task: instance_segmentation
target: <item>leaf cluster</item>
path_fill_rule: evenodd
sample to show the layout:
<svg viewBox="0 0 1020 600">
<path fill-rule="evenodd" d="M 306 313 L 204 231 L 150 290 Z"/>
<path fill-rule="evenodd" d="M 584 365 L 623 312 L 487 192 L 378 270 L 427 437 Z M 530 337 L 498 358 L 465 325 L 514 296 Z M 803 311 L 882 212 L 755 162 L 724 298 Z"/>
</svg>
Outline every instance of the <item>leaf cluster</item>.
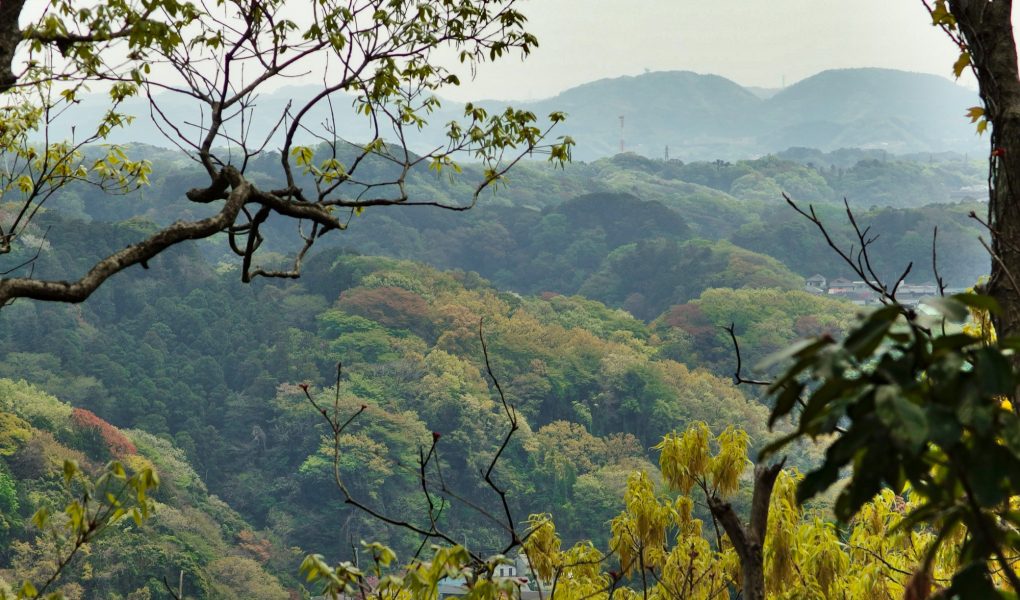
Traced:
<svg viewBox="0 0 1020 600">
<path fill-rule="evenodd" d="M 902 527 L 927 523 L 939 532 L 923 567 L 927 570 L 942 544 L 963 528 L 967 534 L 959 551 L 959 568 L 949 590 L 965 597 L 994 597 L 994 582 L 1005 580 L 1015 589 L 1017 583 L 1009 562 L 1015 553 L 1018 522 L 1012 499 L 1020 494 L 1020 420 L 1008 399 L 1015 397 L 1018 380 L 1011 360 L 1017 345 L 1014 340 L 993 340 L 944 326 L 965 321 L 971 310 L 996 312 L 998 308 L 990 298 L 973 294 L 960 294 L 930 303 L 946 321 L 892 305 L 874 311 L 855 325 L 841 342 L 826 336 L 794 345 L 771 360 L 792 363 L 769 390 L 775 402 L 770 419 L 773 424 L 792 413 L 798 428 L 764 450 L 763 455 L 773 454 L 796 439 L 839 435 L 827 448 L 823 463 L 808 473 L 797 489 L 802 502 L 836 485 L 849 468 L 850 477 L 838 495 L 834 507 L 837 518 L 848 521 L 885 488 L 917 499 Z"/>
</svg>

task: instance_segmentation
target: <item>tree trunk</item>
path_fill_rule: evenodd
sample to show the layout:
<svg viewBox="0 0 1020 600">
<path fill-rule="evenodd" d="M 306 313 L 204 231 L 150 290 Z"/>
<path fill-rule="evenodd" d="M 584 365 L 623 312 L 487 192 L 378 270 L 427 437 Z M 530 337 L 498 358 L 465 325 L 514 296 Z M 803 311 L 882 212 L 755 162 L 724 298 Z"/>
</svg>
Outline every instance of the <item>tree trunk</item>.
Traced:
<svg viewBox="0 0 1020 600">
<path fill-rule="evenodd" d="M 1011 21 L 1011 1 L 997 0 L 949 0 L 949 7 L 958 24 L 976 72 L 986 116 L 991 125 L 988 224 L 990 228 L 992 258 L 991 275 L 987 291 L 1000 305 L 1002 313 L 993 318 L 999 338 L 1020 335 L 1020 217 L 1020 80 L 1018 76 L 1017 57 Z"/>
<path fill-rule="evenodd" d="M 783 467 L 781 463 L 769 466 L 757 464 L 754 471 L 754 483 L 749 524 L 745 525 L 738 517 L 730 504 L 714 496 L 709 498 L 709 507 L 713 515 L 722 525 L 736 552 L 740 561 L 743 578 L 742 587 L 742 598 L 746 600 L 762 600 L 766 599 L 763 554 L 771 497 L 775 482 Z"/>
<path fill-rule="evenodd" d="M 17 81 L 17 77 L 13 70 L 14 57 L 17 47 L 22 40 L 22 33 L 19 27 L 19 19 L 25 0 L 3 0 L 0 4 L 0 93 L 10 90 Z"/>
</svg>

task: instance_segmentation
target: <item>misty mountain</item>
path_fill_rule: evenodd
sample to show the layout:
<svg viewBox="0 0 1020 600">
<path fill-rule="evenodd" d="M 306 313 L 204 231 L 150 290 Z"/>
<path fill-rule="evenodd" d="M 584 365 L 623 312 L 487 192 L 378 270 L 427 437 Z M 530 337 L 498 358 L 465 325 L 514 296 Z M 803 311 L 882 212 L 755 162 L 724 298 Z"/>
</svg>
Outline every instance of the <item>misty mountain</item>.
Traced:
<svg viewBox="0 0 1020 600">
<path fill-rule="evenodd" d="M 601 80 L 571 88 L 554 97 L 513 106 L 531 110 L 541 119 L 553 111 L 565 111 L 569 118 L 556 135 L 571 135 L 576 141 L 574 160 L 590 161 L 620 152 L 622 137 L 624 150 L 650 157 L 668 156 L 684 160 L 752 157 L 796 147 L 810 147 L 825 151 L 855 147 L 896 153 L 980 152 L 985 142 L 975 134 L 973 125 L 963 116 L 967 108 L 979 103 L 976 93 L 939 76 L 871 68 L 824 71 L 779 91 L 743 87 L 725 78 L 685 71 L 659 72 Z M 295 107 L 320 89 L 316 86 L 302 84 L 252 98 L 259 115 L 271 115 L 246 125 L 253 141 L 273 130 L 289 102 Z M 353 97 L 336 96 L 331 114 L 326 105 L 310 111 L 304 122 L 317 125 L 332 120 L 345 139 L 362 142 L 371 134 L 364 120 L 353 113 Z M 205 115 L 190 101 L 165 95 L 157 96 L 161 112 L 178 124 L 188 139 L 201 140 Z M 127 129 L 115 132 L 109 141 L 160 144 L 165 138 L 151 120 L 147 103 L 139 99 L 125 103 L 124 110 L 140 117 Z M 463 104 L 447 101 L 430 118 L 432 125 L 408 138 L 412 149 L 421 153 L 444 143 L 444 124 L 463 115 Z M 68 135 L 71 123 L 87 123 L 97 118 L 105 107 L 97 96 L 79 103 L 51 133 Z M 508 103 L 493 100 L 477 102 L 491 111 L 503 109 Z M 283 135 L 279 129 L 267 148 L 278 148 Z M 298 132 L 300 143 L 315 143 L 310 134 Z M 395 138 L 395 133 L 383 131 L 383 138 Z M 230 131 L 236 137 L 240 127 Z"/>
<path fill-rule="evenodd" d="M 980 103 L 977 94 L 939 76 L 882 69 L 827 70 L 767 97 L 720 77 L 686 72 L 664 72 L 606 80 L 574 88 L 555 97 L 528 105 L 539 115 L 560 107 L 569 114 L 564 129 L 579 142 L 574 156 L 584 161 L 619 151 L 620 130 L 618 116 L 625 116 L 623 136 L 626 150 L 650 157 L 663 157 L 668 145 L 670 157 L 685 160 L 715 158 L 732 159 L 759 155 L 800 146 L 828 151 L 851 147 L 885 150 L 894 153 L 957 151 L 978 152 L 985 142 L 976 136 L 973 125 L 963 116 L 967 108 Z"/>
</svg>

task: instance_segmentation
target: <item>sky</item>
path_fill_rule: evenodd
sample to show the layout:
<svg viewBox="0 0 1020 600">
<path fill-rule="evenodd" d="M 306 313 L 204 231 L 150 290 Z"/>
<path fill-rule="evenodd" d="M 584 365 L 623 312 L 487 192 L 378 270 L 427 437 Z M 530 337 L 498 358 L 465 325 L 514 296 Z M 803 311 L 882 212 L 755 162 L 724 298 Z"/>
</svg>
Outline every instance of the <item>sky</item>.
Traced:
<svg viewBox="0 0 1020 600">
<path fill-rule="evenodd" d="M 481 67 L 473 81 L 464 80 L 460 89 L 445 89 L 441 95 L 458 100 L 487 98 L 521 100 L 546 98 L 576 85 L 599 79 L 640 74 L 646 71 L 685 70 L 722 75 L 743 85 L 776 88 L 790 84 L 829 68 L 882 67 L 952 76 L 951 67 L 956 57 L 955 48 L 942 32 L 933 27 L 921 0 L 545 0 L 522 0 L 520 7 L 529 18 L 530 30 L 538 36 L 540 45 L 525 62 L 514 58 Z"/>
</svg>

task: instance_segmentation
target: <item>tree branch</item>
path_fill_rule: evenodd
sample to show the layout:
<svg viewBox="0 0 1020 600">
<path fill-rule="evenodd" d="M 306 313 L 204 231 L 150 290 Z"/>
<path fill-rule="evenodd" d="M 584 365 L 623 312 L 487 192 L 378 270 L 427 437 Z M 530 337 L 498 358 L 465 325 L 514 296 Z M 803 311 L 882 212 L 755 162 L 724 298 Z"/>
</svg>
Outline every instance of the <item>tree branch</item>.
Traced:
<svg viewBox="0 0 1020 600">
<path fill-rule="evenodd" d="M 183 241 L 207 238 L 223 230 L 233 223 L 242 207 L 250 198 L 255 188 L 233 168 L 228 166 L 222 172 L 233 188 L 220 212 L 211 217 L 193 222 L 178 222 L 142 241 L 117 252 L 98 262 L 87 274 L 77 281 L 48 281 L 25 278 L 0 279 L 0 307 L 20 297 L 41 300 L 77 303 L 83 301 L 108 278 L 133 265 L 146 262 L 168 248 Z"/>
</svg>

